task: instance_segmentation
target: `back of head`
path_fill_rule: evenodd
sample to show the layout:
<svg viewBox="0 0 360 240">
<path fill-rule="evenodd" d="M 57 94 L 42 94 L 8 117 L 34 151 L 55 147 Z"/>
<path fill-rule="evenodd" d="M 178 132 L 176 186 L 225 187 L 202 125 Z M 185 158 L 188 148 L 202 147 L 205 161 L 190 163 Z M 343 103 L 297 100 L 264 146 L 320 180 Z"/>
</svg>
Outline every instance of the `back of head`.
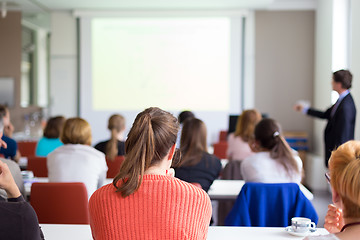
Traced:
<svg viewBox="0 0 360 240">
<path fill-rule="evenodd" d="M 0 113 L 0 137 L 1 139 L 4 130 L 4 126 L 3 117 Z"/>
<path fill-rule="evenodd" d="M 66 120 L 61 133 L 60 140 L 65 144 L 76 144 L 91 145 L 92 138 L 90 125 L 86 120 L 76 117 L 78 118 L 70 118 Z"/>
<path fill-rule="evenodd" d="M 269 151 L 270 151 L 270 156 L 277 161 L 283 165 L 290 176 L 293 171 L 300 173 L 302 169 L 298 169 L 298 166 L 290 148 L 288 144 L 284 138 L 281 134 L 281 129 L 279 124 L 274 120 L 269 118 L 265 118 L 260 121 L 256 126 L 254 131 L 255 139 L 259 143 L 261 147 Z"/>
<path fill-rule="evenodd" d="M 178 119 L 178 120 L 181 125 L 185 120 L 192 118 L 196 117 L 195 116 L 191 111 L 183 111 L 179 114 Z"/>
<path fill-rule="evenodd" d="M 57 116 L 49 119 L 44 130 L 44 137 L 49 138 L 59 138 L 64 124 L 66 119 L 62 116 Z"/>
<path fill-rule="evenodd" d="M 331 180 L 331 184 L 334 189 L 340 196 L 343 202 L 344 206 L 344 217 L 351 218 L 360 218 L 360 141 L 348 141 L 339 147 L 337 150 L 333 151 L 329 161 L 329 167 Z"/>
<path fill-rule="evenodd" d="M 116 114 L 114 114 L 109 118 L 108 123 L 108 128 L 111 132 L 111 138 L 108 142 L 105 149 L 106 155 L 109 159 L 113 159 L 117 156 L 118 152 L 118 140 L 117 135 L 125 129 L 125 119 L 122 115 Z"/>
<path fill-rule="evenodd" d="M 350 89 L 352 86 L 352 75 L 350 71 L 346 70 L 339 70 L 333 73 L 333 80 L 338 83 L 341 83 L 343 89 Z"/>
<path fill-rule="evenodd" d="M 206 143 L 207 133 L 206 126 L 202 120 L 196 118 L 192 118 L 185 121 L 183 125 L 180 144 L 181 148 L 181 152 L 182 158 L 181 162 L 175 165 L 176 167 L 183 166 L 190 166 L 194 165 L 200 161 L 204 151 L 207 151 L 207 141 Z"/>
<path fill-rule="evenodd" d="M 160 162 L 169 152 L 171 148 L 176 142 L 177 134 L 179 127 L 177 119 L 171 114 L 158 108 L 154 107 L 155 108 L 149 108 L 138 114 L 128 135 L 125 145 L 126 158 L 121 167 L 119 174 L 114 179 L 113 184 L 121 194 L 124 197 L 128 196 L 136 191 L 140 187 L 144 173 L 149 167 L 160 163 Z M 122 184 L 118 186 L 117 182 L 121 180 Z"/>
<path fill-rule="evenodd" d="M 1 104 L 0 105 L 0 115 L 3 117 L 5 117 L 7 113 L 8 110 L 6 106 Z"/>
<path fill-rule="evenodd" d="M 239 136 L 241 137 L 243 141 L 247 142 L 254 137 L 254 131 L 256 124 L 262 119 L 261 115 L 258 111 L 254 109 L 249 109 L 251 110 L 246 110 L 242 112 L 237 121 L 236 129 L 234 134 L 235 136 Z"/>
</svg>

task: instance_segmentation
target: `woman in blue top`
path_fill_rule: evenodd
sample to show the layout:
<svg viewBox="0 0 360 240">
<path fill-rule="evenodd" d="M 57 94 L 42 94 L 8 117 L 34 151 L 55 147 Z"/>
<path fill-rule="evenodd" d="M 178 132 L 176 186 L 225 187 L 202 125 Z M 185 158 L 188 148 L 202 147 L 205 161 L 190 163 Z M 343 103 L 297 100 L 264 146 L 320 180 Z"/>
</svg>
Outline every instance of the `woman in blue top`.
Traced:
<svg viewBox="0 0 360 240">
<path fill-rule="evenodd" d="M 50 118 L 47 123 L 46 127 L 45 127 L 43 136 L 39 141 L 36 148 L 36 156 L 45 157 L 51 152 L 57 148 L 63 145 L 63 144 L 60 140 L 60 134 L 62 130 L 63 126 L 65 122 L 65 118 L 62 116 L 55 116 L 57 117 Z"/>
</svg>

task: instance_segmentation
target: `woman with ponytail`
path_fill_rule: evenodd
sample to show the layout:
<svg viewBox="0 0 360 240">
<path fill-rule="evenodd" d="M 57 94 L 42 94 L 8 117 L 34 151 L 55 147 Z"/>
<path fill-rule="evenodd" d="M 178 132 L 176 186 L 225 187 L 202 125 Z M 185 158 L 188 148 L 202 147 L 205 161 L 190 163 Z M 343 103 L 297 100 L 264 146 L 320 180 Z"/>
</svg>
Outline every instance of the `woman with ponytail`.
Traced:
<svg viewBox="0 0 360 240">
<path fill-rule="evenodd" d="M 242 164 L 241 171 L 245 181 L 250 182 L 277 183 L 282 183 L 291 182 L 300 183 L 302 175 L 302 162 L 299 156 L 289 146 L 284 138 L 281 134 L 280 126 L 275 120 L 267 118 L 262 120 L 256 125 L 254 133 L 254 140 L 249 143 L 255 154 L 245 159 Z"/>
<path fill-rule="evenodd" d="M 108 159 L 112 160 L 117 156 L 121 156 L 125 155 L 125 144 L 123 140 L 123 135 L 125 128 L 125 118 L 121 115 L 117 114 L 113 114 L 109 119 L 108 122 L 108 128 L 111 132 L 111 139 L 106 141 L 101 142 L 95 145 L 95 149 L 96 149 L 104 153 Z"/>
<path fill-rule="evenodd" d="M 178 157 L 175 153 L 175 146 L 179 124 L 173 115 L 158 108 L 149 108 L 138 114 L 129 133 L 125 144 L 126 158 L 113 182 L 97 190 L 92 196 L 89 202 L 90 222 L 93 238 L 98 240 L 107 239 L 206 239 L 211 216 L 211 206 L 210 199 L 204 191 L 188 183 L 182 181 L 174 177 L 174 170 L 170 168 L 173 158 Z"/>
</svg>

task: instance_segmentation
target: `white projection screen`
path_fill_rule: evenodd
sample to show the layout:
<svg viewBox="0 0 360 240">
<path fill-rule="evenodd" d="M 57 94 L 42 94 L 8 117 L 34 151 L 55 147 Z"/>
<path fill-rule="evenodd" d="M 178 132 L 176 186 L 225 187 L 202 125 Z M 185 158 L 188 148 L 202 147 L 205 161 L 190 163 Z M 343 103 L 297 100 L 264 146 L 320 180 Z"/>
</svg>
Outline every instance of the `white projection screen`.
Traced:
<svg viewBox="0 0 360 240">
<path fill-rule="evenodd" d="M 210 17 L 201 17 L 84 17 L 80 18 L 80 116 L 89 121 L 93 131 L 93 144 L 110 136 L 106 128 L 108 117 L 114 113 L 120 113 L 126 117 L 128 131 L 137 113 L 148 107 L 154 106 L 159 107 L 172 113 L 176 116 L 183 110 L 192 110 L 195 115 L 206 123 L 208 130 L 208 144 L 217 141 L 219 131 L 228 128 L 228 114 L 239 114 L 241 103 L 240 63 L 241 27 L 241 17 Z"/>
</svg>

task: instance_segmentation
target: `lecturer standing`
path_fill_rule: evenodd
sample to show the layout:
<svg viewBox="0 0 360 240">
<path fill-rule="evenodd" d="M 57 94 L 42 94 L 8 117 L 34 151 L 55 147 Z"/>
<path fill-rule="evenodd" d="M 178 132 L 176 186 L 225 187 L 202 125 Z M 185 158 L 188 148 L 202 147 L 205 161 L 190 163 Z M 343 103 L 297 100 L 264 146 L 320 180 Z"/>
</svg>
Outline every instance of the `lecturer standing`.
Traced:
<svg viewBox="0 0 360 240">
<path fill-rule="evenodd" d="M 349 90 L 352 85 L 352 74 L 347 70 L 340 70 L 333 73 L 332 83 L 332 87 L 334 91 L 338 92 L 339 96 L 338 101 L 324 112 L 298 104 L 294 106 L 294 109 L 308 115 L 328 120 L 324 133 L 325 147 L 325 164 L 328 168 L 328 161 L 333 150 L 349 140 L 354 140 L 354 135 L 356 112 L 354 101 Z"/>
</svg>

